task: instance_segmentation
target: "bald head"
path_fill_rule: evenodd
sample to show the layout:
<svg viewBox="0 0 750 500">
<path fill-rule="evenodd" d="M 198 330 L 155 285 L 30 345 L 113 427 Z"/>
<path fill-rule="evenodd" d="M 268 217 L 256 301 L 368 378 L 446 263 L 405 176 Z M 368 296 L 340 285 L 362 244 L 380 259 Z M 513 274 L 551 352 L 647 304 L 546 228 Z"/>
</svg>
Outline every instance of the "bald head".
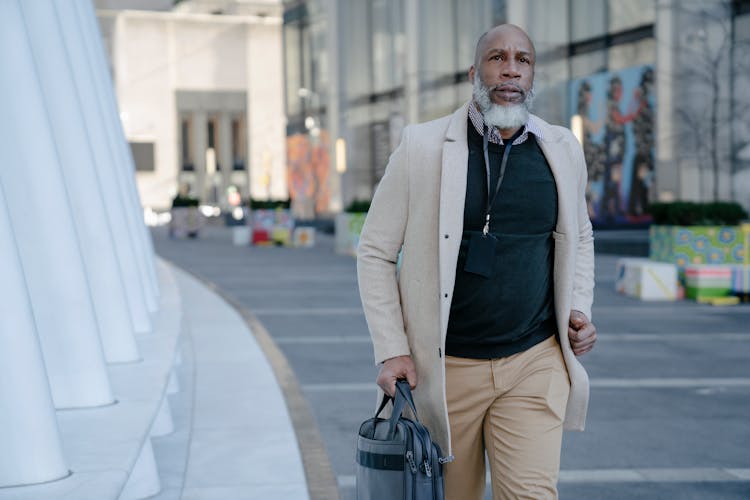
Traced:
<svg viewBox="0 0 750 500">
<path fill-rule="evenodd" d="M 478 108 L 484 116 L 486 123 L 490 123 L 499 128 L 502 137 L 504 133 L 510 135 L 527 121 L 533 92 L 535 49 L 527 34 L 518 26 L 505 24 L 493 28 L 481 36 L 477 44 L 475 60 L 468 73 L 469 79 L 473 86 L 473 96 Z"/>
<path fill-rule="evenodd" d="M 486 52 L 492 41 L 497 37 L 506 34 L 511 34 L 523 36 L 531 48 L 532 54 L 535 59 L 535 49 L 533 43 L 526 32 L 521 28 L 512 24 L 502 24 L 492 28 L 481 35 L 478 40 L 476 46 L 475 51 L 474 66 L 478 68 L 480 64 L 482 54 Z"/>
</svg>

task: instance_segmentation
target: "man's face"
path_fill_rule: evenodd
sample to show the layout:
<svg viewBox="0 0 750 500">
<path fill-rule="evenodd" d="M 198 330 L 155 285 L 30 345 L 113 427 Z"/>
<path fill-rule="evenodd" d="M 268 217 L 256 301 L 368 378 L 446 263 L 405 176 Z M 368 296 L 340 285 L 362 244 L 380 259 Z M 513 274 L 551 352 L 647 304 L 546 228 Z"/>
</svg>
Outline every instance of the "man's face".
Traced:
<svg viewBox="0 0 750 500">
<path fill-rule="evenodd" d="M 505 106 L 519 105 L 525 101 L 533 84 L 535 56 L 534 49 L 529 39 L 520 29 L 506 25 L 494 29 L 490 31 L 480 45 L 475 64 L 469 71 L 469 77 L 472 84 L 477 77 L 489 90 L 489 96 L 492 103 Z"/>
</svg>

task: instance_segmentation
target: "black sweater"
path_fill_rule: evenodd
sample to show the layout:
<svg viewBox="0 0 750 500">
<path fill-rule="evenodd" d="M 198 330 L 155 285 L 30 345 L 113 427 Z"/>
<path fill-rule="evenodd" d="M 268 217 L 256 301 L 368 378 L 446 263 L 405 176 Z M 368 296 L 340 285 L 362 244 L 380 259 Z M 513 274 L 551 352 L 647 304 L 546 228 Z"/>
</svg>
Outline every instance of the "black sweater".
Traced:
<svg viewBox="0 0 750 500">
<path fill-rule="evenodd" d="M 512 145 L 503 182 L 491 212 L 490 236 L 496 239 L 490 277 L 485 277 L 464 270 L 471 235 L 482 231 L 487 199 L 486 173 L 481 136 L 469 121 L 468 128 L 469 153 L 463 235 L 456 268 L 456 280 L 451 307 L 446 346 L 446 355 L 470 358 L 485 359 L 504 357 L 523 351 L 544 340 L 555 332 L 552 273 L 554 246 L 552 235 L 557 219 L 557 195 L 555 182 L 547 161 L 532 134 L 520 145 Z M 493 194 L 496 185 L 504 146 L 490 143 L 488 147 L 491 170 L 490 186 Z"/>
</svg>

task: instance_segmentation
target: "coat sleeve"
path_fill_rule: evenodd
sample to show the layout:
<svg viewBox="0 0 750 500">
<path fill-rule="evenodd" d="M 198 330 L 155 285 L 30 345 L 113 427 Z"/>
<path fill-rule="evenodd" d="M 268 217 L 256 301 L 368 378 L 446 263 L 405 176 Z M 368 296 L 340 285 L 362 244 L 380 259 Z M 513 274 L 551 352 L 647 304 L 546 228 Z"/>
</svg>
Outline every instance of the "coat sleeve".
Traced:
<svg viewBox="0 0 750 500">
<path fill-rule="evenodd" d="M 408 174 L 409 127 L 406 127 L 399 145 L 390 158 L 383 177 L 375 193 L 362 230 L 357 252 L 357 267 L 360 296 L 374 347 L 375 362 L 380 363 L 393 357 L 410 354 L 404 323 L 397 277 L 397 264 L 407 224 L 409 191 Z"/>
<path fill-rule="evenodd" d="M 576 168 L 578 172 L 577 214 L 579 231 L 578 236 L 576 261 L 572 300 L 572 309 L 583 312 L 591 321 L 592 315 L 593 292 L 595 284 L 594 277 L 595 262 L 592 224 L 589 219 L 586 199 L 587 177 L 587 169 L 582 148 L 576 139 L 571 134 L 570 141 Z"/>
</svg>

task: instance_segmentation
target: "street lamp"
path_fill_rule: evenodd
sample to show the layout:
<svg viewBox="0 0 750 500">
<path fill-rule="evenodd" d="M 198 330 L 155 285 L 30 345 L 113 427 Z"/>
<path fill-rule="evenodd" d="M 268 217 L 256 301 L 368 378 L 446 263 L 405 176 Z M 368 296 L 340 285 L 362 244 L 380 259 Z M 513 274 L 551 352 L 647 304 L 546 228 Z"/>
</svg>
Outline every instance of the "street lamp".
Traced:
<svg viewBox="0 0 750 500">
<path fill-rule="evenodd" d="M 336 165 L 336 171 L 340 174 L 345 173 L 347 169 L 346 158 L 346 144 L 344 138 L 338 138 L 335 143 Z"/>
</svg>

